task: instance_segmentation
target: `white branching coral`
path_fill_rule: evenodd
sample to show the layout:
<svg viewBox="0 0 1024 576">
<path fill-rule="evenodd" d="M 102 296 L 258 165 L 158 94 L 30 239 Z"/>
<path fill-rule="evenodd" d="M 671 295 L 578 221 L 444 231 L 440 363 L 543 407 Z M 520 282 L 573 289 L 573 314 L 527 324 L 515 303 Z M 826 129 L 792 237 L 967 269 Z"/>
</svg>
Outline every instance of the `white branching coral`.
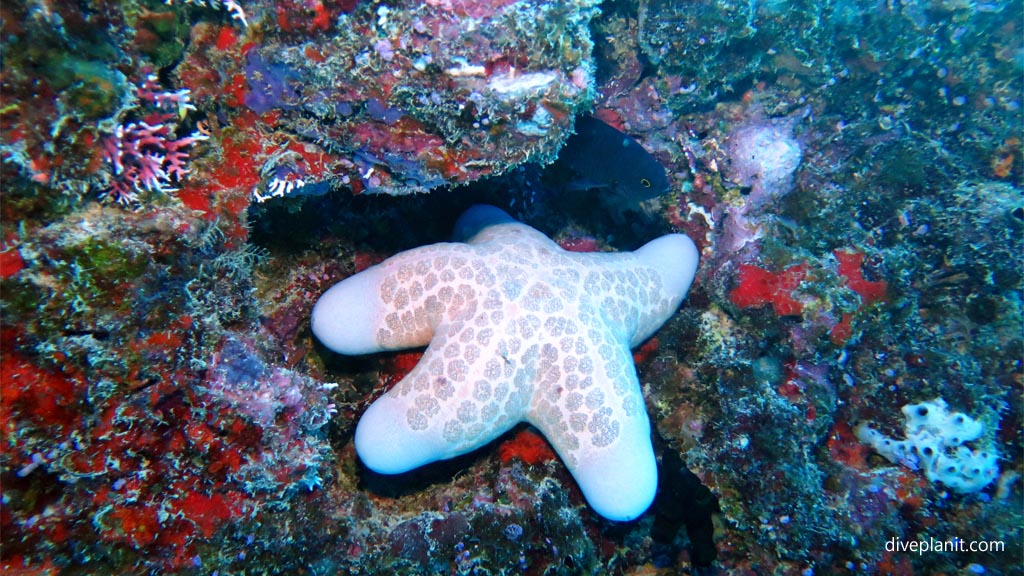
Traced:
<svg viewBox="0 0 1024 576">
<path fill-rule="evenodd" d="M 239 21 L 243 27 L 247 27 L 247 21 L 245 12 L 241 5 L 233 0 L 182 0 L 183 3 L 199 6 L 204 6 L 215 9 L 223 9 L 230 13 L 232 19 Z M 174 4 L 174 0 L 165 0 L 165 5 L 170 5 Z"/>
</svg>

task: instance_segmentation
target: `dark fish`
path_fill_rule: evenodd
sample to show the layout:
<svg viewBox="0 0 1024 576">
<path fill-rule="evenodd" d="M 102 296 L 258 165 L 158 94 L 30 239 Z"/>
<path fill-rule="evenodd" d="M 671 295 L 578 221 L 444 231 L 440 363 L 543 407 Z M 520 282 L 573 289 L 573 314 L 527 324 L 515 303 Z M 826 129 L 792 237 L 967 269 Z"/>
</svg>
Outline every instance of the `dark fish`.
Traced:
<svg viewBox="0 0 1024 576">
<path fill-rule="evenodd" d="M 577 132 L 568 139 L 555 162 L 547 168 L 545 175 L 551 184 L 564 190 L 597 190 L 615 197 L 609 204 L 628 205 L 632 206 L 668 192 L 669 182 L 664 167 L 634 139 L 592 116 L 581 116 L 576 119 L 575 128 Z"/>
</svg>

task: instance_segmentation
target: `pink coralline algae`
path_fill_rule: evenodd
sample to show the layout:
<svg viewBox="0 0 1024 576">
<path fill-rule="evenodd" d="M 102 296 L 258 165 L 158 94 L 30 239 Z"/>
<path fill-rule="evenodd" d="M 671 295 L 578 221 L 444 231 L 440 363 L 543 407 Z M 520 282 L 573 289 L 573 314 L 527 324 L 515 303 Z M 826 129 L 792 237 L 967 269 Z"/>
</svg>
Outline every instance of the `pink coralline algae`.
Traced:
<svg viewBox="0 0 1024 576">
<path fill-rule="evenodd" d="M 792 175 L 800 164 L 802 152 L 800 144 L 792 136 L 794 119 L 782 119 L 770 122 L 754 123 L 744 126 L 730 135 L 728 147 L 731 168 L 726 173 L 741 186 L 750 187 L 749 202 L 757 206 L 787 193 L 792 187 Z"/>
<path fill-rule="evenodd" d="M 196 132 L 186 137 L 178 138 L 174 135 L 176 118 L 195 107 L 191 104 L 188 90 L 169 92 L 161 91 L 155 76 L 150 75 L 136 90 L 136 96 L 143 106 L 158 110 L 148 114 L 140 120 L 118 125 L 112 133 L 101 138 L 102 156 L 111 171 L 108 187 L 103 193 L 104 197 L 125 206 L 138 201 L 138 194 L 144 191 L 165 193 L 174 192 L 173 183 L 180 182 L 189 171 L 186 165 L 189 155 L 187 149 L 197 142 L 208 139 L 206 135 Z"/>
<path fill-rule="evenodd" d="M 772 219 L 774 205 L 793 189 L 793 176 L 802 161 L 802 147 L 792 133 L 799 116 L 765 121 L 760 118 L 762 112 L 754 108 L 751 119 L 730 134 L 726 146 L 729 162 L 723 167 L 723 174 L 740 187 L 741 199 L 726 206 L 723 211 L 727 217 L 719 246 L 724 253 L 741 252 L 763 237 L 765 233 L 764 224 Z"/>
</svg>

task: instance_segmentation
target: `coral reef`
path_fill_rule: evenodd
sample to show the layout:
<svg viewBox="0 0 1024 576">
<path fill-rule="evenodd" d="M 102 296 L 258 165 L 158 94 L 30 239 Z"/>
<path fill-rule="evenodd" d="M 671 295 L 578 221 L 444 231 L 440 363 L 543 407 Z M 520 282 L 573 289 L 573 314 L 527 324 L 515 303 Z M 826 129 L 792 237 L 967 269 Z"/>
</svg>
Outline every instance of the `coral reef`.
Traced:
<svg viewBox="0 0 1024 576">
<path fill-rule="evenodd" d="M 402 195 L 472 181 L 491 174 L 500 174 L 525 161 L 550 161 L 571 127 L 573 115 L 589 103 L 592 93 L 591 39 L 586 25 L 595 13 L 591 2 L 484 2 L 474 1 L 413 3 L 415 11 L 396 5 L 361 4 L 324 26 L 333 34 L 325 41 L 313 43 L 296 22 L 279 20 L 283 42 L 250 47 L 245 58 L 246 106 L 258 114 L 275 113 L 274 124 L 300 141 L 312 143 L 340 159 L 343 169 L 312 175 L 316 181 L 328 180 L 362 191 Z"/>
<path fill-rule="evenodd" d="M 31 574 L 86 573 L 752 574 L 1015 574 L 1022 563 L 1024 492 L 1024 312 L 1024 230 L 1020 0 L 984 3 L 942 1 L 889 3 L 623 0 L 591 2 L 276 0 L 79 2 L 27 0 L 0 4 L 0 195 L 0 486 L 0 571 Z M 655 503 L 635 521 L 616 524 L 594 512 L 563 462 L 538 431 L 522 425 L 475 451 L 392 477 L 367 470 L 352 442 L 359 417 L 421 361 L 419 350 L 345 358 L 319 345 L 309 327 L 313 303 L 329 287 L 402 251 L 448 240 L 458 214 L 480 202 L 497 206 L 572 252 L 625 252 L 666 233 L 683 232 L 695 241 L 702 261 L 686 304 L 632 354 L 664 483 Z M 571 200 L 543 176 L 581 114 L 589 114 L 632 138 L 664 168 L 670 191 L 619 214 L 598 190 Z M 971 492 L 928 479 L 918 453 L 873 449 L 905 437 L 903 408 L 939 400 L 984 428 L 971 447 L 999 455 L 997 475 Z M 969 548 L 912 552 L 908 545 L 955 539 Z M 622 158 L 595 146 L 587 165 L 613 165 Z"/>
</svg>

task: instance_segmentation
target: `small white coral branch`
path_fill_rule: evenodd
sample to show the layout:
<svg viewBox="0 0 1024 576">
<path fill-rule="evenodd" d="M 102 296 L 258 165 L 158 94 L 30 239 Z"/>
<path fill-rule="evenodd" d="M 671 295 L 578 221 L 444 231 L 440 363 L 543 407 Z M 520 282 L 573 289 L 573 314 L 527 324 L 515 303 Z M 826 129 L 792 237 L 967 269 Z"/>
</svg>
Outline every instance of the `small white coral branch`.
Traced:
<svg viewBox="0 0 1024 576">
<path fill-rule="evenodd" d="M 231 14 L 232 19 L 239 21 L 245 27 L 247 27 L 247 20 L 245 12 L 241 5 L 233 0 L 181 0 L 186 4 L 190 4 L 198 6 L 207 6 L 214 9 L 223 9 L 227 11 Z M 165 5 L 173 5 L 175 0 L 165 0 Z"/>
</svg>

